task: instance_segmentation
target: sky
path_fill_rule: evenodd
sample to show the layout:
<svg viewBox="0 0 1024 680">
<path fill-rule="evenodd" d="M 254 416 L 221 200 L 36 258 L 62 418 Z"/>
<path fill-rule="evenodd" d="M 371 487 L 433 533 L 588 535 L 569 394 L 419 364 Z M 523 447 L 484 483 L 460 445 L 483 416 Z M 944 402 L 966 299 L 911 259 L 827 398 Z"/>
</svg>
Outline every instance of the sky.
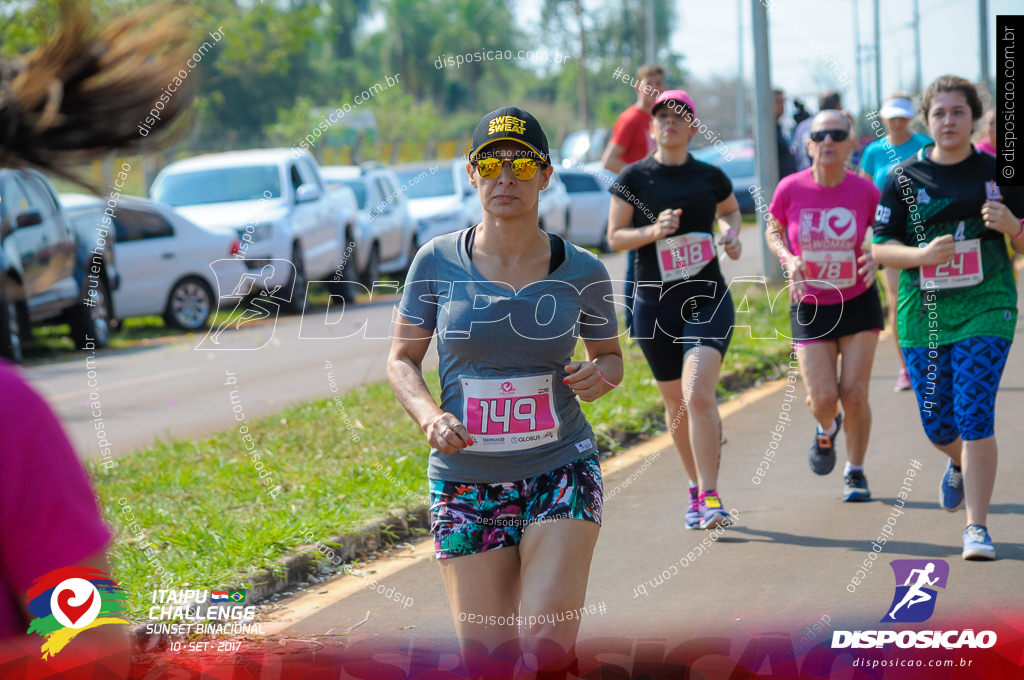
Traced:
<svg viewBox="0 0 1024 680">
<path fill-rule="evenodd" d="M 857 109 L 854 5 L 858 12 L 863 74 L 867 103 L 874 102 L 873 0 L 769 0 L 771 8 L 769 15 L 772 84 L 787 91 L 787 95 L 803 97 L 812 109 L 816 109 L 816 94 L 820 88 L 814 73 L 821 61 L 816 57 L 819 45 L 834 61 L 839 75 L 847 71 L 849 85 L 844 93 L 844 105 Z M 753 82 L 750 0 L 677 0 L 677 27 L 671 39 L 674 50 L 685 55 L 685 64 L 694 76 L 701 79 L 714 75 L 733 76 L 737 71 L 740 28 L 738 9 L 742 10 L 744 71 L 748 84 Z M 938 76 L 951 72 L 976 82 L 980 76 L 978 13 L 979 0 L 919 0 L 922 80 L 925 85 Z M 880 22 L 882 65 L 882 97 L 896 89 L 912 89 L 914 80 L 913 0 L 880 0 Z M 995 58 L 995 15 L 1024 12 L 1023 0 L 989 0 L 989 76 L 994 78 Z M 520 23 L 525 27 L 538 23 L 541 0 L 521 0 Z M 583 0 L 588 9 L 601 5 L 599 0 Z M 643 0 L 634 0 L 639 7 Z"/>
</svg>

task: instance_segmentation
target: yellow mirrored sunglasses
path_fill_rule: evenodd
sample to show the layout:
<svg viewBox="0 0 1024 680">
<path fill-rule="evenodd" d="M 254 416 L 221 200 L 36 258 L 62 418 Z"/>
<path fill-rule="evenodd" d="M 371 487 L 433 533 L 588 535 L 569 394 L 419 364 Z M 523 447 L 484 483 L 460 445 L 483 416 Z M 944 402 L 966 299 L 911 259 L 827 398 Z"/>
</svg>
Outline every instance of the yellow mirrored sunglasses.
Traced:
<svg viewBox="0 0 1024 680">
<path fill-rule="evenodd" d="M 503 163 L 511 163 L 513 175 L 519 180 L 528 180 L 534 177 L 540 165 L 536 159 L 530 158 L 517 158 L 511 161 L 493 157 L 488 157 L 475 160 L 474 162 L 482 179 L 493 179 L 498 177 L 502 170 Z"/>
</svg>

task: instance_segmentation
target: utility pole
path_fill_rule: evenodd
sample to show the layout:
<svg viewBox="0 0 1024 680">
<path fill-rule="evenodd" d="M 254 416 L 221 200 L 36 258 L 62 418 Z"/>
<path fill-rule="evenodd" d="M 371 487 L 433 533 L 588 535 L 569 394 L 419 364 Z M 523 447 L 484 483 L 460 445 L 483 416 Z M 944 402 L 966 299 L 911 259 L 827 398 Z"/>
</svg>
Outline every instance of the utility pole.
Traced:
<svg viewBox="0 0 1024 680">
<path fill-rule="evenodd" d="M 778 151 L 776 141 L 774 110 L 774 99 L 772 91 L 767 7 L 759 0 L 750 0 L 753 42 L 755 97 L 755 134 L 757 173 L 762 200 L 767 202 L 774 192 L 778 179 Z M 767 226 L 765 220 L 766 210 L 758 213 L 759 230 L 764 274 L 768 281 L 781 282 L 781 272 L 777 258 L 770 250 L 763 236 Z"/>
<path fill-rule="evenodd" d="M 738 42 L 738 66 L 737 75 L 736 118 L 738 130 L 737 134 L 737 138 L 746 138 L 745 103 L 744 62 L 744 52 L 743 47 L 744 41 L 742 0 L 737 0 L 736 6 L 737 10 Z"/>
<path fill-rule="evenodd" d="M 979 23 L 979 45 L 981 70 L 980 75 L 980 80 L 985 86 L 987 91 L 991 92 L 989 76 L 988 5 L 987 0 L 978 0 Z"/>
<path fill-rule="evenodd" d="M 581 0 L 575 0 L 573 4 L 575 14 L 579 29 L 580 55 L 578 62 L 578 72 L 577 76 L 578 90 L 577 98 L 579 109 L 579 119 L 585 129 L 589 129 L 589 108 L 587 99 L 586 72 L 585 64 L 587 56 L 586 47 L 586 34 L 583 17 L 583 8 Z"/>
<path fill-rule="evenodd" d="M 876 110 L 881 108 L 882 100 L 881 66 L 880 23 L 880 13 L 879 0 L 873 0 L 874 19 L 875 73 L 875 102 Z"/>
<path fill-rule="evenodd" d="M 862 66 L 863 58 L 859 27 L 859 11 L 858 0 L 852 0 L 853 14 L 853 27 L 854 27 L 856 88 L 858 105 L 861 111 L 865 111 L 868 107 L 864 97 Z"/>
<path fill-rule="evenodd" d="M 646 35 L 645 46 L 645 59 L 646 63 L 650 64 L 655 62 L 656 55 L 655 50 L 655 23 L 654 0 L 645 0 L 645 31 Z"/>
<path fill-rule="evenodd" d="M 920 40 L 920 23 L 919 0 L 914 0 L 913 5 L 913 20 L 914 42 L 915 73 L 914 82 L 914 93 L 919 95 L 922 91 L 923 84 L 922 81 L 922 62 Z"/>
</svg>

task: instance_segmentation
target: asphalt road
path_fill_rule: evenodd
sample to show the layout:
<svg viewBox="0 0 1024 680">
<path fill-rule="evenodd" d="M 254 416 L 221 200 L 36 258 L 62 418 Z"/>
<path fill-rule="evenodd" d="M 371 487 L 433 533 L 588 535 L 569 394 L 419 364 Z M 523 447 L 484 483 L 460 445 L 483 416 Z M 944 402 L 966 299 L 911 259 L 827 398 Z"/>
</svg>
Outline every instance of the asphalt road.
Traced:
<svg viewBox="0 0 1024 680">
<path fill-rule="evenodd" d="M 203 335 L 185 336 L 167 342 L 118 351 L 100 351 L 87 366 L 87 352 L 69 360 L 28 367 L 23 371 L 28 379 L 53 405 L 83 458 L 98 459 L 106 447 L 114 458 L 152 444 L 155 438 L 197 437 L 234 426 L 229 392 L 237 387 L 248 421 L 278 412 L 292 404 L 346 390 L 365 383 L 384 379 L 392 313 L 398 297 L 386 295 L 369 303 L 348 307 L 341 315 L 323 308 L 307 313 L 305 318 L 282 315 L 275 325 L 267 321 L 241 330 L 228 330 L 221 338 L 226 350 L 212 350 L 200 345 Z M 739 262 L 723 261 L 723 270 L 728 277 L 760 273 L 760 241 L 749 228 L 745 233 L 746 248 Z M 624 279 L 625 255 L 617 254 L 603 256 L 612 279 Z M 436 354 L 428 353 L 427 367 L 436 367 Z M 228 370 L 236 378 L 235 386 L 225 385 Z M 324 360 L 332 361 L 334 369 L 330 381 Z"/>
<path fill-rule="evenodd" d="M 803 403 L 802 385 L 775 457 L 759 485 L 752 480 L 768 446 L 784 400 L 783 381 L 723 407 L 726 436 L 719 488 L 727 508 L 738 511 L 738 523 L 702 553 L 690 555 L 709 533 L 683 529 L 686 498 L 684 468 L 664 436 L 642 450 L 624 454 L 628 467 L 605 475 L 606 495 L 618 485 L 616 494 L 605 501 L 604 522 L 593 563 L 586 604 L 604 605 L 606 613 L 584 617 L 579 637 L 584 645 L 609 646 L 609 640 L 631 640 L 634 651 L 646 644 L 664 647 L 674 641 L 719 635 L 733 639 L 775 631 L 787 639 L 806 634 L 806 649 L 831 638 L 831 629 L 877 629 L 894 593 L 894 578 L 887 561 L 899 558 L 938 558 L 950 563 L 948 586 L 940 594 L 932 620 L 915 628 L 967 627 L 966 616 L 977 630 L 986 622 L 1017 620 L 1024 606 L 1024 508 L 1019 490 L 1024 486 L 1024 461 L 1019 454 L 1024 428 L 1024 354 L 1019 347 L 1012 351 L 997 402 L 997 430 L 1001 456 L 989 525 L 1000 558 L 994 562 L 966 562 L 960 558 L 964 511 L 952 515 L 937 507 L 938 485 L 946 460 L 925 440 L 913 394 L 892 392 L 897 369 L 896 355 L 886 334 L 877 355 L 870 389 L 874 423 L 865 470 L 875 499 L 867 504 L 845 504 L 840 501 L 845 436 L 838 439 L 840 462 L 828 477 L 813 476 L 805 462 L 814 424 Z M 394 557 L 375 562 L 368 577 L 340 576 L 287 600 L 272 616 L 267 631 L 296 636 L 348 632 L 347 645 L 367 640 L 386 645 L 450 644 L 455 637 L 451 614 L 429 538 L 395 550 Z M 871 568 L 852 581 L 887 523 L 893 535 Z M 909 498 L 901 514 L 895 515 L 894 503 L 911 470 Z M 619 486 L 632 474 L 637 475 L 630 485 Z M 1019 345 L 1024 335 L 1023 323 L 1017 331 Z M 382 584 L 377 590 L 364 587 L 369 582 Z"/>
</svg>

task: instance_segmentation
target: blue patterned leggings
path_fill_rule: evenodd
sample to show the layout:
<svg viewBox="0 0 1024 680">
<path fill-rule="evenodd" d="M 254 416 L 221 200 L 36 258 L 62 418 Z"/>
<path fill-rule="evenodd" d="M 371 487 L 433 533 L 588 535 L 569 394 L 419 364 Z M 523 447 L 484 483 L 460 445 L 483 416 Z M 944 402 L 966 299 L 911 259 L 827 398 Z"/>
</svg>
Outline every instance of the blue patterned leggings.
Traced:
<svg viewBox="0 0 1024 680">
<path fill-rule="evenodd" d="M 1011 344 L 1009 340 L 992 337 L 972 337 L 957 342 L 930 349 L 926 347 L 902 348 L 911 382 L 917 397 L 923 427 L 930 441 L 939 445 L 949 444 L 959 438 L 970 441 L 991 437 L 994 433 L 994 412 L 996 396 Z"/>
</svg>

